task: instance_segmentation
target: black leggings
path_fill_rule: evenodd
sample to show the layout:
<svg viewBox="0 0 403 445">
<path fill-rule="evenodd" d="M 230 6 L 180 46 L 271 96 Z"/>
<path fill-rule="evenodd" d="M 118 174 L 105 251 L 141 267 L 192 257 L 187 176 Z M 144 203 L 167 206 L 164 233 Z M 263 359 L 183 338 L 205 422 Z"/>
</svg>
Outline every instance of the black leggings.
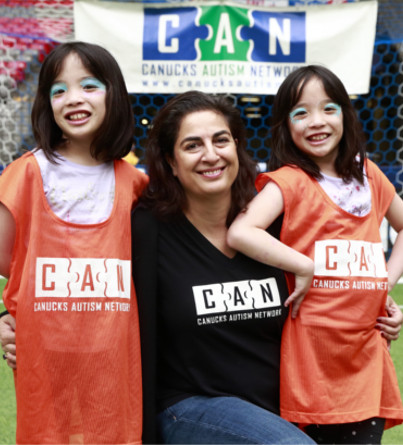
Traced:
<svg viewBox="0 0 403 445">
<path fill-rule="evenodd" d="M 384 429 L 385 419 L 377 418 L 372 418 L 370 419 L 358 422 L 341 424 L 317 425 L 313 424 L 306 427 L 305 431 L 313 440 L 319 444 L 372 444 L 370 445 L 380 444 Z"/>
</svg>

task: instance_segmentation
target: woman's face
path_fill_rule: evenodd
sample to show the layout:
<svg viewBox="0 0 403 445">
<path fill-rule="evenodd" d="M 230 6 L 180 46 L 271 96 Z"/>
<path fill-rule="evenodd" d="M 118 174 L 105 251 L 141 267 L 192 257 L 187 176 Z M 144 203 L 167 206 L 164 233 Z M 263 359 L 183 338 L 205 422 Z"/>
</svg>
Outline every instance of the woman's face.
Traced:
<svg viewBox="0 0 403 445">
<path fill-rule="evenodd" d="M 174 147 L 173 157 L 170 161 L 173 173 L 177 177 L 183 188 L 188 200 L 193 198 L 197 199 L 218 196 L 231 195 L 231 187 L 237 177 L 239 166 L 236 144 L 226 120 L 222 115 L 210 110 L 193 112 L 183 118 Z"/>
</svg>

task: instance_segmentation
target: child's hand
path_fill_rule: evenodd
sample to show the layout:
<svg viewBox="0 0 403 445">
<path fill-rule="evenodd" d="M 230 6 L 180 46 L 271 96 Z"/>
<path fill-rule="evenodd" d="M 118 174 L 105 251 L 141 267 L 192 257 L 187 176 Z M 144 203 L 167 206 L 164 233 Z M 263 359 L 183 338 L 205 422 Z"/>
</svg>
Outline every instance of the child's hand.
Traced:
<svg viewBox="0 0 403 445">
<path fill-rule="evenodd" d="M 385 308 L 388 314 L 388 317 L 377 317 L 377 323 L 375 327 L 381 331 L 381 334 L 386 340 L 387 338 L 389 349 L 391 340 L 398 340 L 403 321 L 403 316 L 402 312 L 398 306 L 388 294 L 388 299 Z"/>
<path fill-rule="evenodd" d="M 313 277 L 313 262 L 309 259 L 310 263 L 308 265 L 307 271 L 299 274 L 295 274 L 295 286 L 294 290 L 285 302 L 286 307 L 292 303 L 291 316 L 292 318 L 296 318 L 300 306 L 307 292 L 309 291 Z"/>
</svg>

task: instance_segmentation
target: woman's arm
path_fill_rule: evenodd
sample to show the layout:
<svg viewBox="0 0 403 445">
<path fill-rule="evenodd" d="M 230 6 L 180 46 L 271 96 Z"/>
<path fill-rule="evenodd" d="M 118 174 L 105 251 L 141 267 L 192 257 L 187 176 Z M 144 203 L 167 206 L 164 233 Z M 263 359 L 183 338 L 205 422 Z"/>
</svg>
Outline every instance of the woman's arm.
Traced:
<svg viewBox="0 0 403 445">
<path fill-rule="evenodd" d="M 394 243 L 390 257 L 387 264 L 388 274 L 388 283 L 389 291 L 393 288 L 403 273 L 403 201 L 396 193 L 386 214 L 386 218 L 392 227 L 397 233 L 397 237 Z"/>
<path fill-rule="evenodd" d="M 286 301 L 286 306 L 293 302 L 291 314 L 295 318 L 302 300 L 310 287 L 314 270 L 314 264 L 311 259 L 284 244 L 265 231 L 283 211 L 284 207 L 283 197 L 280 189 L 274 182 L 269 182 L 264 188 L 249 204 L 245 212 L 240 213 L 229 229 L 227 241 L 231 247 L 258 261 L 284 270 L 295 274 L 295 289 Z"/>
<path fill-rule="evenodd" d="M 388 285 L 389 291 L 396 285 L 403 272 L 403 201 L 396 193 L 385 216 L 391 226 L 397 233 L 397 237 L 395 241 L 387 264 L 388 274 Z M 381 332 L 382 336 L 386 338 L 389 344 L 391 340 L 398 340 L 403 320 L 403 316 L 400 309 L 389 295 L 386 306 L 388 317 L 378 317 L 376 326 Z"/>
<path fill-rule="evenodd" d="M 8 209 L 0 202 L 0 268 L 0 275 L 9 278 L 11 259 L 14 245 L 15 237 L 15 223 L 12 215 Z"/>
<path fill-rule="evenodd" d="M 157 272 L 158 260 L 157 256 L 158 230 L 158 222 L 149 210 L 138 206 L 132 214 L 132 248 L 133 278 L 136 291 L 139 313 L 142 367 L 143 401 L 143 427 L 142 444 L 157 444 L 157 429 L 156 422 L 157 410 L 156 405 L 157 365 Z"/>
<path fill-rule="evenodd" d="M 15 223 L 12 215 L 8 209 L 0 202 L 0 275 L 8 278 L 10 273 L 10 267 L 11 261 L 15 238 Z M 15 330 L 15 320 L 9 313 L 0 318 L 0 340 L 4 353 L 3 358 L 5 357 L 9 366 L 14 369 L 16 368 Z"/>
<path fill-rule="evenodd" d="M 380 331 L 382 336 L 387 339 L 389 347 L 392 340 L 397 340 L 399 337 L 403 321 L 403 314 L 399 307 L 389 294 L 388 297 L 385 309 L 386 309 L 388 316 L 384 317 L 378 317 L 376 327 Z"/>
<path fill-rule="evenodd" d="M 16 357 L 15 334 L 15 320 L 9 313 L 0 317 L 0 340 L 2 348 L 4 352 L 3 358 L 6 357 L 7 365 L 16 370 Z"/>
</svg>

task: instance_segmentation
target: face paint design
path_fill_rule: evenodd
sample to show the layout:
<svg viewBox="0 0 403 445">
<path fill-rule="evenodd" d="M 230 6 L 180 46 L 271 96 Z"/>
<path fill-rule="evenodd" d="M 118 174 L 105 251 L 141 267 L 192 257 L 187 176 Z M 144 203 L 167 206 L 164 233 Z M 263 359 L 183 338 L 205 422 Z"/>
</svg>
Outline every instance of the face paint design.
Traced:
<svg viewBox="0 0 403 445">
<path fill-rule="evenodd" d="M 59 96 L 67 91 L 67 85 L 63 82 L 58 82 L 54 84 L 53 84 L 50 90 L 50 98 L 53 99 L 58 96 Z"/>
<path fill-rule="evenodd" d="M 334 114 L 338 117 L 341 113 L 341 106 L 335 103 L 328 103 L 325 107 L 325 112 L 327 112 L 329 114 Z"/>
<path fill-rule="evenodd" d="M 289 113 L 289 117 L 292 124 L 296 124 L 303 120 L 309 116 L 309 113 L 306 108 L 302 107 L 299 107 Z M 324 107 L 324 112 L 329 115 L 335 114 L 334 115 L 338 116 L 340 115 L 342 110 L 340 105 L 336 104 L 337 103 L 329 102 L 331 103 L 327 103 Z"/>
<path fill-rule="evenodd" d="M 93 77 L 89 77 L 85 79 L 83 79 L 80 83 L 80 84 L 83 88 L 86 91 L 90 91 L 97 90 L 106 91 L 106 85 L 99 80 Z"/>
<path fill-rule="evenodd" d="M 84 79 L 80 82 L 80 86 L 82 87 L 85 92 L 93 92 L 97 91 L 106 92 L 106 85 L 99 80 L 93 77 L 89 77 Z M 50 90 L 50 96 L 51 100 L 56 98 L 67 92 L 68 90 L 66 83 L 62 82 L 57 82 L 53 84 Z"/>
<path fill-rule="evenodd" d="M 302 107 L 300 107 L 296 109 L 289 113 L 289 116 L 292 124 L 295 124 L 306 117 L 308 113 L 306 109 Z"/>
</svg>

